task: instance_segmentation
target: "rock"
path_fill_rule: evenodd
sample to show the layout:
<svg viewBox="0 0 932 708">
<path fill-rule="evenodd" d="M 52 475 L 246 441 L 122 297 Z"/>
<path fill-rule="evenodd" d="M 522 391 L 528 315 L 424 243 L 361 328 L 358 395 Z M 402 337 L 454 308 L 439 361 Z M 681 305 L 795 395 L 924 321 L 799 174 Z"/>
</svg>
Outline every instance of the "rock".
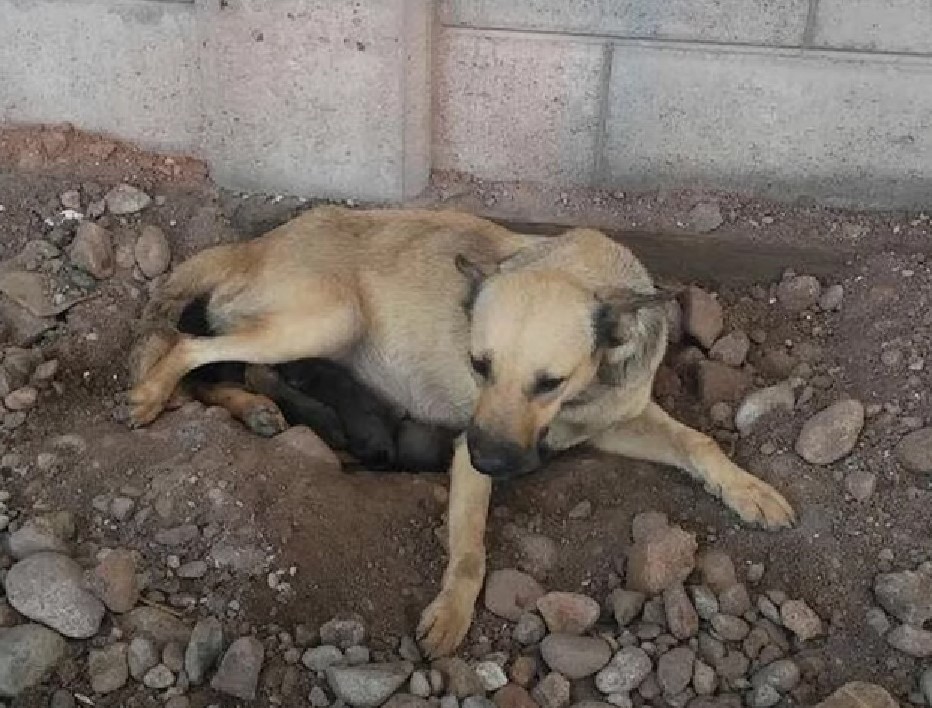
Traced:
<svg viewBox="0 0 932 708">
<path fill-rule="evenodd" d="M 718 599 L 721 613 L 727 615 L 742 616 L 752 608 L 751 600 L 745 585 L 738 583 L 721 592 Z"/>
<path fill-rule="evenodd" d="M 718 600 L 713 592 L 709 588 L 704 585 L 690 586 L 690 593 L 692 597 L 693 604 L 699 617 L 707 621 L 711 620 L 713 616 L 719 613 L 719 605 Z"/>
<path fill-rule="evenodd" d="M 682 304 L 685 331 L 705 348 L 709 349 L 720 335 L 724 327 L 724 318 L 721 305 L 711 294 L 695 286 L 691 286 L 683 293 Z"/>
<path fill-rule="evenodd" d="M 581 594 L 566 592 L 549 592 L 537 600 L 537 607 L 544 619 L 550 632 L 555 633 L 580 635 L 589 630 L 598 619 L 600 612 L 599 604 L 593 599 Z"/>
<path fill-rule="evenodd" d="M 484 595 L 484 603 L 487 610 L 498 616 L 511 621 L 518 621 L 524 612 L 535 607 L 537 602 L 544 594 L 544 590 L 536 580 L 529 575 L 514 569 L 503 569 L 494 571 L 489 575 L 486 583 Z"/>
<path fill-rule="evenodd" d="M 169 242 L 162 230 L 156 226 L 148 225 L 143 227 L 140 234 L 135 243 L 134 252 L 136 263 L 147 278 L 152 279 L 167 271 L 171 260 L 171 252 Z"/>
<path fill-rule="evenodd" d="M 135 501 L 129 497 L 119 496 L 113 499 L 110 505 L 110 514 L 118 521 L 125 521 L 131 514 L 135 506 Z"/>
<path fill-rule="evenodd" d="M 695 657 L 693 650 L 686 647 L 677 647 L 662 655 L 658 660 L 657 673 L 657 679 L 665 696 L 674 696 L 685 690 L 692 680 Z"/>
<path fill-rule="evenodd" d="M 147 207 L 151 203 L 151 198 L 144 192 L 133 186 L 126 184 L 119 184 L 108 192 L 104 198 L 108 209 L 112 214 L 119 215 L 125 215 L 137 213 Z"/>
<path fill-rule="evenodd" d="M 344 656 L 348 665 L 357 665 L 370 663 L 371 657 L 370 651 L 367 647 L 359 646 L 354 646 L 347 648 L 344 652 Z"/>
<path fill-rule="evenodd" d="M 171 615 L 155 607 L 139 607 L 124 615 L 125 629 L 130 636 L 141 635 L 149 635 L 157 644 L 163 645 L 173 641 L 185 647 L 190 640 L 191 630 L 185 623 Z"/>
<path fill-rule="evenodd" d="M 526 689 L 537 675 L 537 662 L 533 657 L 527 656 L 520 656 L 512 663 L 509 674 L 510 680 Z"/>
<path fill-rule="evenodd" d="M 699 627 L 699 617 L 688 596 L 683 586 L 679 584 L 666 589 L 663 594 L 664 607 L 667 625 L 671 632 L 677 639 L 684 640 L 698 633 Z"/>
<path fill-rule="evenodd" d="M 399 662 L 349 667 L 332 666 L 327 671 L 328 682 L 336 697 L 354 708 L 374 708 L 381 705 L 408 680 L 413 671 L 413 665 L 409 662 Z"/>
<path fill-rule="evenodd" d="M 384 704 L 384 708 L 431 708 L 431 703 L 421 697 L 409 694 L 399 693 L 394 695 Z M 330 704 L 328 699 L 327 705 Z"/>
<path fill-rule="evenodd" d="M 47 625 L 67 637 L 83 639 L 93 636 L 100 626 L 105 610 L 103 604 L 84 588 L 84 575 L 80 566 L 68 557 L 54 553 L 40 552 L 16 563 L 9 571 L 6 578 L 6 591 L 9 602 L 17 611 L 29 618 Z"/>
<path fill-rule="evenodd" d="M 783 625 L 792 632 L 803 642 L 821 635 L 823 630 L 821 619 L 803 600 L 790 600 L 781 605 L 781 617 Z"/>
<path fill-rule="evenodd" d="M 341 650 L 334 646 L 330 645 L 322 645 L 307 650 L 302 657 L 302 663 L 309 669 L 314 672 L 322 672 L 332 666 L 339 665 L 346 663 L 345 658 Z"/>
<path fill-rule="evenodd" d="M 127 662 L 127 646 L 122 643 L 117 643 L 101 649 L 90 649 L 88 664 L 88 670 L 93 691 L 98 694 L 107 694 L 119 689 L 125 685 L 129 677 L 129 672 Z"/>
<path fill-rule="evenodd" d="M 721 614 L 716 614 L 711 621 L 712 628 L 717 636 L 726 641 L 731 641 L 735 642 L 743 640 L 748 634 L 750 630 L 749 625 L 742 618 Z"/>
<path fill-rule="evenodd" d="M 159 663 L 148 671 L 147 671 L 143 678 L 143 683 L 146 687 L 157 690 L 162 690 L 171 687 L 175 682 L 175 678 L 170 669 L 163 664 Z"/>
<path fill-rule="evenodd" d="M 532 698 L 525 688 L 514 684 L 508 684 L 495 693 L 493 697 L 494 704 L 499 708 L 538 708 L 537 704 Z"/>
<path fill-rule="evenodd" d="M 184 669 L 191 683 L 198 686 L 205 678 L 208 672 L 214 665 L 222 650 L 223 638 L 222 626 L 219 620 L 213 617 L 208 617 L 197 622 L 193 630 L 184 655 Z"/>
<path fill-rule="evenodd" d="M 911 472 L 926 474 L 932 473 L 932 426 L 911 432 L 901 439 L 895 448 L 895 455 L 900 464 Z"/>
<path fill-rule="evenodd" d="M 366 631 L 362 622 L 356 618 L 334 618 L 321 626 L 319 631 L 321 643 L 336 646 L 341 649 L 346 649 L 363 644 L 366 637 Z"/>
<path fill-rule="evenodd" d="M 474 670 L 483 685 L 486 692 L 494 692 L 506 685 L 508 682 L 507 676 L 500 665 L 492 661 L 483 661 L 476 664 Z"/>
<path fill-rule="evenodd" d="M 175 572 L 176 576 L 180 578 L 191 579 L 195 579 L 203 577 L 208 572 L 208 567 L 206 562 L 202 560 L 196 560 L 182 564 Z"/>
<path fill-rule="evenodd" d="M 23 411 L 28 410 L 34 407 L 38 398 L 38 392 L 33 386 L 25 386 L 11 392 L 4 397 L 3 401 L 4 405 L 8 410 L 15 411 Z"/>
<path fill-rule="evenodd" d="M 815 277 L 809 276 L 797 276 L 782 281 L 777 287 L 776 294 L 779 304 L 785 309 L 792 312 L 798 312 L 811 307 L 819 301 L 821 293 L 821 285 Z"/>
<path fill-rule="evenodd" d="M 147 672 L 159 663 L 159 653 L 157 648 L 153 641 L 146 637 L 139 636 L 134 638 L 130 643 L 127 653 L 127 660 L 130 675 L 137 681 L 141 681 Z"/>
<path fill-rule="evenodd" d="M 526 646 L 537 644 L 543 639 L 546 634 L 546 627 L 541 617 L 534 613 L 530 612 L 526 612 L 521 615 L 512 633 L 512 637 L 520 643 Z"/>
<path fill-rule="evenodd" d="M 715 202 L 700 202 L 693 207 L 688 214 L 686 220 L 686 225 L 688 229 L 696 233 L 708 233 L 717 229 L 724 222 L 719 205 Z"/>
<path fill-rule="evenodd" d="M 443 676 L 447 692 L 461 699 L 470 695 L 479 694 L 484 691 L 483 684 L 473 669 L 463 660 L 456 657 L 450 657 L 437 660 L 432 664 L 432 668 L 440 672 Z"/>
<path fill-rule="evenodd" d="M 410 635 L 404 635 L 400 641 L 398 651 L 401 658 L 417 664 L 422 661 L 422 656 L 419 648 L 415 640 Z"/>
<path fill-rule="evenodd" d="M 883 609 L 877 607 L 873 607 L 868 609 L 865 615 L 865 622 L 877 635 L 882 637 L 889 631 L 891 624 L 889 619 Z"/>
<path fill-rule="evenodd" d="M 812 464 L 821 465 L 830 464 L 844 457 L 854 449 L 864 423 L 864 408 L 860 402 L 853 400 L 844 400 L 830 406 L 815 415 L 804 424 L 796 443 L 795 450 L 803 459 Z"/>
<path fill-rule="evenodd" d="M 44 627 L 34 624 L 26 624 L 0 630 L 0 696 L 7 698 L 14 698 L 28 688 L 35 686 L 45 678 L 64 656 L 67 646 L 65 640 L 56 633 Z"/>
<path fill-rule="evenodd" d="M 731 367 L 740 367 L 744 362 L 750 347 L 750 340 L 747 334 L 740 330 L 736 330 L 718 339 L 709 351 L 709 356 L 712 360 L 721 362 Z"/>
<path fill-rule="evenodd" d="M 131 552 L 124 549 L 115 549 L 106 555 L 94 570 L 88 574 L 88 587 L 112 612 L 121 613 L 129 612 L 135 605 L 139 596 L 139 590 L 137 585 L 135 561 Z"/>
<path fill-rule="evenodd" d="M 423 671 L 415 671 L 410 678 L 409 687 L 410 692 L 414 695 L 425 699 L 430 697 L 432 693 L 432 689 L 429 680 Z"/>
<path fill-rule="evenodd" d="M 932 575 L 916 571 L 903 571 L 901 572 L 877 575 L 874 582 L 874 592 L 880 605 L 896 618 L 905 623 L 920 627 L 932 619 Z"/>
<path fill-rule="evenodd" d="M 73 264 L 98 280 L 109 278 L 114 274 L 114 254 L 110 232 L 93 222 L 82 222 L 78 228 L 69 250 L 69 256 Z"/>
<path fill-rule="evenodd" d="M 932 706 L 932 667 L 928 667 L 922 672 L 919 683 L 920 685 L 920 690 L 926 702 L 926 704 Z"/>
<path fill-rule="evenodd" d="M 695 554 L 698 547 L 694 535 L 686 532 L 677 526 L 664 526 L 636 539 L 629 551 L 627 563 L 627 585 L 629 589 L 650 594 L 656 594 L 674 585 L 683 583 L 692 571 L 695 564 Z"/>
<path fill-rule="evenodd" d="M 69 691 L 60 688 L 53 693 L 49 703 L 49 708 L 76 708 L 76 700 Z"/>
<path fill-rule="evenodd" d="M 198 539 L 200 534 L 197 526 L 192 523 L 161 530 L 155 533 L 154 539 L 158 544 L 171 547 L 179 547 L 190 543 Z"/>
<path fill-rule="evenodd" d="M 822 311 L 836 311 L 841 309 L 844 297 L 844 289 L 842 285 L 837 284 L 829 287 L 823 291 L 819 299 L 819 306 Z"/>
<path fill-rule="evenodd" d="M 295 425 L 274 437 L 274 441 L 308 459 L 316 471 L 328 471 L 337 472 L 341 470 L 341 463 L 335 453 L 307 426 Z"/>
<path fill-rule="evenodd" d="M 699 696 L 712 695 L 715 691 L 717 684 L 717 678 L 714 669 L 700 659 L 696 658 L 693 666 L 692 687 Z"/>
<path fill-rule="evenodd" d="M 751 388 L 753 384 L 752 376 L 746 371 L 732 368 L 719 362 L 709 361 L 702 361 L 698 363 L 697 374 L 697 379 L 700 397 L 705 405 L 709 407 L 719 402 L 736 402 L 742 399 Z"/>
<path fill-rule="evenodd" d="M 70 546 L 69 541 L 74 537 L 75 531 L 74 518 L 71 512 L 56 512 L 30 519 L 9 536 L 9 547 L 11 555 L 15 558 L 20 560 L 36 553 L 47 551 L 66 554 L 70 552 Z"/>
<path fill-rule="evenodd" d="M 637 646 L 623 648 L 612 658 L 608 665 L 598 672 L 595 678 L 595 683 L 598 690 L 605 694 L 624 692 L 630 692 L 637 688 L 650 673 L 653 667 L 651 659 L 645 651 Z"/>
<path fill-rule="evenodd" d="M 763 685 L 770 685 L 782 694 L 792 691 L 799 683 L 801 676 L 800 669 L 792 659 L 779 659 L 758 670 L 752 677 L 751 682 L 752 686 L 756 688 Z"/>
<path fill-rule="evenodd" d="M 470 696 L 462 701 L 462 708 L 497 708 L 494 703 L 484 696 L 477 695 L 475 696 Z"/>
<path fill-rule="evenodd" d="M 532 691 L 532 697 L 541 708 L 565 708 L 569 705 L 571 697 L 570 684 L 565 677 L 556 672 L 552 672 L 542 679 Z"/>
<path fill-rule="evenodd" d="M 646 599 L 644 593 L 618 588 L 613 590 L 609 598 L 613 613 L 617 623 L 621 627 L 627 626 L 632 621 L 639 615 Z"/>
<path fill-rule="evenodd" d="M 69 190 L 62 193 L 59 198 L 63 208 L 78 211 L 81 209 L 81 193 L 77 190 Z"/>
<path fill-rule="evenodd" d="M 824 701 L 817 704 L 814 708 L 898 708 L 898 703 L 886 690 L 879 686 L 862 682 L 851 682 L 842 686 Z"/>
<path fill-rule="evenodd" d="M 264 658 L 264 649 L 262 643 L 253 636 L 241 637 L 233 642 L 224 655 L 219 667 L 210 684 L 214 690 L 245 700 L 254 700 L 256 696 L 256 691 L 259 675 Z"/>
<path fill-rule="evenodd" d="M 571 634 L 549 634 L 540 645 L 541 656 L 551 669 L 573 680 L 585 678 L 595 673 L 604 667 L 611 658 L 611 649 L 605 641 L 599 638 L 578 636 Z"/>
<path fill-rule="evenodd" d="M 745 436 L 751 432 L 758 421 L 766 416 L 778 412 L 792 413 L 795 405 L 795 396 L 791 386 L 787 381 L 779 384 L 755 391 L 746 396 L 739 407 L 735 417 L 735 424 L 739 432 Z"/>
<path fill-rule="evenodd" d="M 772 708 L 780 702 L 781 698 L 780 694 L 774 687 L 767 684 L 764 684 L 753 688 L 746 698 L 748 708 Z"/>
<path fill-rule="evenodd" d="M 546 577 L 555 563 L 558 556 L 558 549 L 556 543 L 551 539 L 540 534 L 522 534 L 517 541 L 519 560 L 519 568 L 535 577 Z"/>
<path fill-rule="evenodd" d="M 886 636 L 887 643 L 892 647 L 910 656 L 918 658 L 925 658 L 932 657 L 932 632 L 915 627 L 904 623 L 890 631 Z"/>
<path fill-rule="evenodd" d="M 853 499 L 859 502 L 867 501 L 873 494 L 876 484 L 876 475 L 866 470 L 856 470 L 846 475 L 845 482 L 846 489 Z"/>
</svg>

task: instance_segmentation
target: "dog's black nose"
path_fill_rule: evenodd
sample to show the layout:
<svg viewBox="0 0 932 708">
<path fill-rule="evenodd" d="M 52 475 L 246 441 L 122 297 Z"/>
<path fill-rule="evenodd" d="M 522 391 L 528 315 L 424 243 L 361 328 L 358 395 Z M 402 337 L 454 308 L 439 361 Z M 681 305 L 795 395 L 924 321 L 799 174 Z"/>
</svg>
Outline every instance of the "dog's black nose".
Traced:
<svg viewBox="0 0 932 708">
<path fill-rule="evenodd" d="M 467 446 L 473 467 L 480 472 L 494 478 L 504 478 L 524 473 L 528 466 L 527 451 L 517 444 L 485 431 L 473 424 L 467 431 Z"/>
</svg>

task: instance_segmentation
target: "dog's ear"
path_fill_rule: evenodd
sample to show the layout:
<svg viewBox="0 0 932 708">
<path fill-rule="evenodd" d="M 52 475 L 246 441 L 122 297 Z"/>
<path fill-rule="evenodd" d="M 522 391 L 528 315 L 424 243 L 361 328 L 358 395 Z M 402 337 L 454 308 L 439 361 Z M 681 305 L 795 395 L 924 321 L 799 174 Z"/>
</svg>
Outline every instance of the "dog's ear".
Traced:
<svg viewBox="0 0 932 708">
<path fill-rule="evenodd" d="M 659 290 L 653 293 L 637 292 L 627 288 L 611 288 L 602 290 L 596 293 L 597 304 L 593 316 L 596 348 L 614 348 L 625 344 L 618 329 L 622 319 L 628 315 L 634 315 L 640 309 L 661 306 L 675 299 L 676 291 Z"/>
<path fill-rule="evenodd" d="M 455 259 L 455 264 L 459 272 L 466 278 L 467 284 L 466 298 L 464 298 L 463 305 L 467 312 L 471 311 L 472 307 L 484 281 L 489 277 L 498 271 L 498 265 L 491 266 L 485 266 L 471 260 L 462 254 L 458 254 Z"/>
</svg>

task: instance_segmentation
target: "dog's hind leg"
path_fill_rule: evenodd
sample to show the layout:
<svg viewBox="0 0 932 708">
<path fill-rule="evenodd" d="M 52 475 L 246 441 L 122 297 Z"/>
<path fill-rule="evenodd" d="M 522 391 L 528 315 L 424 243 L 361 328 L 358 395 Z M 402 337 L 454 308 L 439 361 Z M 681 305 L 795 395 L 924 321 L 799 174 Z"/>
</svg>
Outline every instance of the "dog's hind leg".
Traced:
<svg viewBox="0 0 932 708">
<path fill-rule="evenodd" d="M 330 306 L 315 313 L 290 310 L 258 317 L 219 336 L 211 337 L 181 336 L 175 344 L 129 393 L 130 417 L 134 425 L 145 425 L 156 418 L 179 382 L 187 373 L 201 366 L 219 362 L 241 362 L 255 364 L 275 364 L 306 357 L 324 357 L 336 354 L 352 345 L 362 333 L 363 323 L 358 303 L 350 298 L 330 300 Z"/>
<path fill-rule="evenodd" d="M 448 513 L 449 557 L 440 593 L 424 611 L 418 629 L 418 635 L 428 656 L 435 657 L 451 654 L 463 641 L 472 621 L 475 603 L 481 589 L 485 574 L 485 555 L 484 536 L 491 490 L 491 478 L 476 471 L 471 465 L 464 435 L 458 442 L 452 465 Z"/>
<path fill-rule="evenodd" d="M 795 520 L 793 509 L 780 493 L 763 481 L 743 470 L 729 459 L 711 438 L 674 420 L 655 403 L 651 401 L 642 414 L 636 418 L 619 423 L 592 439 L 591 443 L 598 449 L 623 456 L 666 464 L 685 470 L 704 485 L 709 492 L 719 498 L 746 522 L 774 528 L 791 526 Z"/>
<path fill-rule="evenodd" d="M 269 398 L 263 395 L 251 392 L 239 385 L 228 382 L 198 382 L 190 385 L 193 395 L 205 405 L 223 407 L 234 417 L 255 433 L 264 437 L 271 437 L 286 430 L 288 425 L 277 405 Z"/>
</svg>

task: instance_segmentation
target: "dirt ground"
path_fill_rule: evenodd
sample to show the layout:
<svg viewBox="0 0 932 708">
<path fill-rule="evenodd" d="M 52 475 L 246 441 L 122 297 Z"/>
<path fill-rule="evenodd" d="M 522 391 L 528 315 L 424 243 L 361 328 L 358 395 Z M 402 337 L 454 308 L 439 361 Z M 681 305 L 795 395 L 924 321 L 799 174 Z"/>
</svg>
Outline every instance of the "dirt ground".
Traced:
<svg viewBox="0 0 932 708">
<path fill-rule="evenodd" d="M 726 314 L 726 330 L 763 331 L 767 340 L 751 347 L 751 362 L 781 349 L 810 391 L 804 403 L 746 438 L 716 427 L 688 375 L 680 376 L 663 401 L 678 417 L 717 436 L 740 463 L 784 492 L 800 514 L 797 528 L 775 534 L 747 528 L 678 471 L 581 451 L 566 455 L 545 471 L 496 491 L 488 541 L 491 569 L 524 564 L 516 540 L 529 530 L 555 540 L 559 551 L 544 581 L 550 589 L 580 590 L 601 599 L 618 583 L 635 513 L 661 510 L 708 545 L 728 551 L 739 566 L 762 562 L 767 569 L 760 587 L 783 589 L 806 600 L 831 626 L 826 638 L 806 645 L 816 667 L 817 699 L 849 680 L 875 681 L 903 699 L 914 690 L 920 663 L 890 649 L 866 623 L 874 575 L 881 569 L 911 568 L 932 558 L 930 479 L 904 471 L 891 452 L 904 433 L 932 422 L 929 381 L 932 274 L 926 259 L 932 225 L 925 214 L 863 213 L 809 205 L 781 205 L 735 195 L 693 192 L 629 194 L 488 183 L 440 173 L 418 205 L 466 209 L 505 220 L 595 226 L 631 234 L 631 245 L 665 281 L 700 282 L 718 293 Z M 150 282 L 127 266 L 105 281 L 91 282 L 57 258 L 34 266 L 52 273 L 68 293 L 95 296 L 69 309 L 38 342 L 45 360 L 58 359 L 56 386 L 45 389 L 23 423 L 4 419 L 0 487 L 13 495 L 9 506 L 24 517 L 38 510 L 71 509 L 77 514 L 79 552 L 91 559 L 101 547 L 137 548 L 146 562 L 149 600 L 190 616 L 217 611 L 244 628 L 313 626 L 342 613 L 360 613 L 373 635 L 369 646 L 389 648 L 412 630 L 418 614 L 437 588 L 445 554 L 439 537 L 446 491 L 445 476 L 321 472 L 295 452 L 250 434 L 233 421 L 194 406 L 164 416 L 151 428 L 133 432 L 124 425 L 125 359 Z M 131 245 L 141 223 L 159 225 L 170 239 L 173 263 L 210 244 L 250 237 L 313 204 L 291 198 L 227 193 L 211 185 L 203 167 L 192 161 L 154 156 L 59 129 L 43 132 L 0 133 L 0 262 L 21 257 L 38 238 L 54 242 L 62 230 L 60 194 L 74 189 L 91 201 L 125 180 L 157 199 L 138 216 L 104 218 L 118 250 Z M 827 404 L 845 396 L 857 398 L 872 412 L 853 454 L 830 466 L 809 466 L 792 449 L 803 422 Z M 846 293 L 840 311 L 791 315 L 773 303 L 772 290 L 785 270 L 818 275 L 824 285 L 843 284 Z M 199 579 L 182 579 L 165 573 L 167 550 L 151 540 L 157 529 L 197 522 L 206 532 L 180 552 L 180 561 L 236 556 Z M 717 203 L 724 221 L 710 234 L 691 234 L 690 212 L 697 203 Z M 481 610 L 466 647 L 494 648 L 502 622 Z M 845 477 L 858 469 L 877 474 L 876 490 L 862 503 L 847 493 Z M 132 498 L 134 511 L 125 521 L 115 521 L 106 509 L 117 496 Z M 13 705 L 45 705 L 47 692 L 36 691 Z M 776 383 L 781 376 L 757 365 L 758 384 Z M 568 512 L 586 500 L 593 511 L 583 519 Z M 903 352 L 900 361 L 880 357 L 890 347 Z M 71 680 L 86 681 L 74 660 Z M 132 697 L 124 705 L 147 705 Z"/>
</svg>

